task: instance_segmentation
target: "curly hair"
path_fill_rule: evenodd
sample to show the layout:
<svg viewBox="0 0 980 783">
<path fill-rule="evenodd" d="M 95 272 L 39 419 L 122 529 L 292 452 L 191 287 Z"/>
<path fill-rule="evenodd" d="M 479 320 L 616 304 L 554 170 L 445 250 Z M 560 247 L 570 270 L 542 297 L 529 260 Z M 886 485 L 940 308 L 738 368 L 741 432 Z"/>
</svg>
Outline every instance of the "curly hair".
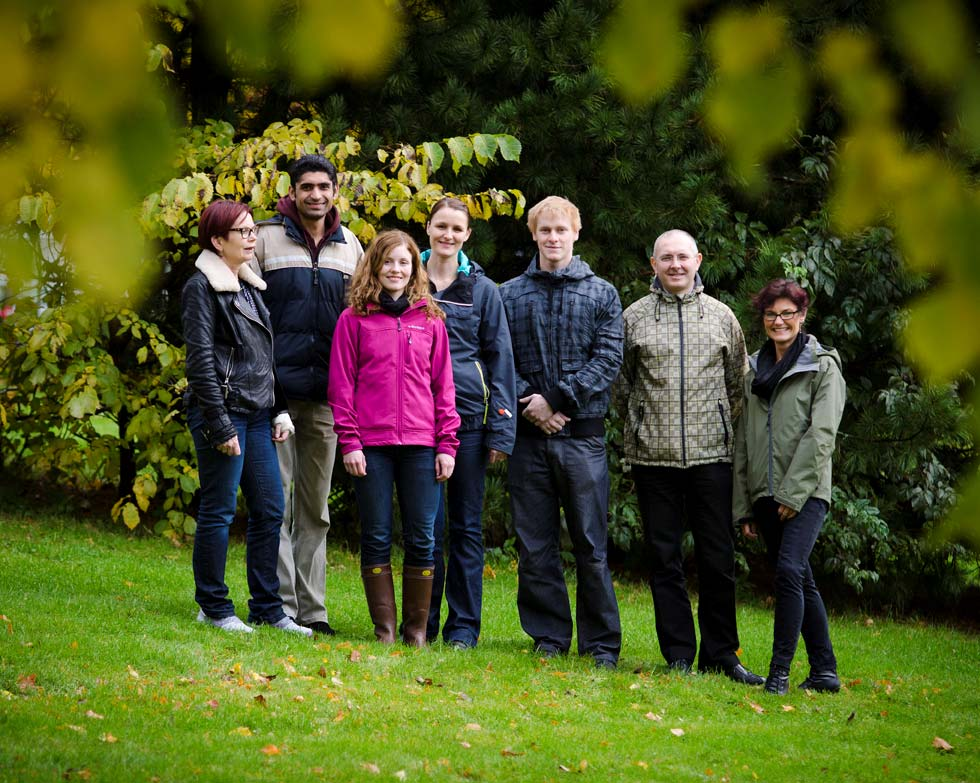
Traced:
<svg viewBox="0 0 980 783">
<path fill-rule="evenodd" d="M 808 308 L 810 301 L 808 293 L 794 280 L 785 278 L 771 280 L 751 298 L 751 305 L 761 315 L 765 313 L 777 299 L 788 298 L 802 311 Z"/>
<path fill-rule="evenodd" d="M 426 314 L 431 318 L 444 319 L 444 314 L 430 294 L 428 277 L 420 259 L 420 251 L 415 241 L 405 232 L 395 229 L 379 233 L 364 254 L 354 273 L 349 292 L 349 305 L 358 315 L 367 315 L 368 304 L 379 304 L 380 293 L 383 289 L 379 279 L 379 274 L 384 263 L 394 249 L 400 246 L 407 247 L 412 260 L 412 272 L 406 291 L 410 304 L 414 305 L 420 301 L 426 301 Z"/>
</svg>

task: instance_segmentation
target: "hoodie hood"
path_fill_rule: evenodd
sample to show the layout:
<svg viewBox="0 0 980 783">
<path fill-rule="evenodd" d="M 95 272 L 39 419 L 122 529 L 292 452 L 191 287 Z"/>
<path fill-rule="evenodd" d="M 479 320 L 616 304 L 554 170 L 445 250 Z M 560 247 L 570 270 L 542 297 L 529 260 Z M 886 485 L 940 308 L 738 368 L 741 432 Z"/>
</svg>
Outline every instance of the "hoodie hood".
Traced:
<svg viewBox="0 0 980 783">
<path fill-rule="evenodd" d="M 482 273 L 484 271 L 476 263 L 471 261 L 462 249 L 457 253 L 457 272 L 468 276 L 475 271 Z M 421 252 L 420 257 L 422 264 L 426 265 L 431 255 L 431 249 L 427 249 Z"/>
<path fill-rule="evenodd" d="M 282 215 L 289 220 L 304 233 L 307 233 L 303 227 L 299 213 L 294 200 L 288 196 L 284 196 L 278 200 L 276 207 L 278 213 Z M 324 237 L 332 237 L 340 226 L 340 214 L 338 209 L 335 204 L 325 216 L 325 228 Z"/>
<path fill-rule="evenodd" d="M 539 265 L 539 257 L 536 253 L 525 273 L 532 277 L 536 276 L 552 278 L 566 278 L 572 280 L 580 280 L 595 276 L 595 274 L 588 265 L 577 255 L 573 256 L 570 263 L 565 267 L 554 272 L 542 270 Z"/>
</svg>

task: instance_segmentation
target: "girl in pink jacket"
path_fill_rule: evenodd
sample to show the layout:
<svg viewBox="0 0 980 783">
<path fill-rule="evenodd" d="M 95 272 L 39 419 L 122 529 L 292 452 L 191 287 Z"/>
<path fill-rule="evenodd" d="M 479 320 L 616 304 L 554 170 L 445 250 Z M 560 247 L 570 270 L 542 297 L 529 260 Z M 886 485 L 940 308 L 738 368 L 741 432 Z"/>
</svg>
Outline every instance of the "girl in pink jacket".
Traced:
<svg viewBox="0 0 980 783">
<path fill-rule="evenodd" d="M 397 625 L 391 559 L 393 516 L 393 489 L 397 489 L 404 539 L 402 598 L 404 641 L 413 646 L 425 646 L 433 568 L 433 527 L 441 483 L 452 475 L 460 420 L 456 410 L 451 361 L 443 313 L 429 295 L 429 286 L 416 243 L 404 232 L 395 230 L 379 233 L 365 254 L 352 279 L 349 305 L 337 322 L 331 351 L 328 396 L 345 469 L 353 478 L 361 525 L 361 571 L 376 638 L 387 645 L 395 641 Z"/>
</svg>

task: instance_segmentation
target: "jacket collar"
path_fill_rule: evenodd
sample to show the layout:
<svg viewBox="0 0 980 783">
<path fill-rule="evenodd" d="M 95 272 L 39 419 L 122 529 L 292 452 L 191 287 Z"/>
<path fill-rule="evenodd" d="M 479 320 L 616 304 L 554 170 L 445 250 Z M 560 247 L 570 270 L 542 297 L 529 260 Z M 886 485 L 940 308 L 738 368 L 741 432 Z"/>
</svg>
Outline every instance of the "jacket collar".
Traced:
<svg viewBox="0 0 980 783">
<path fill-rule="evenodd" d="M 237 278 L 231 270 L 216 253 L 205 249 L 195 261 L 195 267 L 203 273 L 215 292 L 237 292 L 241 290 L 240 279 L 260 290 L 266 290 L 266 283 L 245 263 L 239 268 Z"/>
<path fill-rule="evenodd" d="M 676 295 L 664 289 L 661 284 L 659 278 L 654 275 L 650 288 L 650 292 L 668 301 L 676 301 L 687 302 L 692 301 L 695 297 L 703 292 L 704 286 L 700 274 L 696 272 L 694 283 L 692 290 L 681 296 Z"/>
<path fill-rule="evenodd" d="M 570 263 L 565 267 L 555 272 L 545 271 L 540 268 L 538 255 L 536 253 L 524 274 L 533 277 L 540 276 L 554 278 L 565 278 L 575 280 L 584 279 L 595 274 L 588 265 L 577 255 L 573 256 Z"/>
</svg>

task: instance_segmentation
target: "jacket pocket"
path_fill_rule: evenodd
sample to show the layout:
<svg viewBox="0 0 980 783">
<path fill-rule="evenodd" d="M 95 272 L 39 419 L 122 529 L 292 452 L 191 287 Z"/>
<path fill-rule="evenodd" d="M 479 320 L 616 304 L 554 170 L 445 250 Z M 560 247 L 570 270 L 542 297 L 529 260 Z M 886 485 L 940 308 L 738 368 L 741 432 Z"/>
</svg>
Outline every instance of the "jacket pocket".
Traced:
<svg viewBox="0 0 980 783">
<path fill-rule="evenodd" d="M 729 444 L 729 427 L 723 403 L 719 400 L 717 404 L 723 435 L 723 441 L 726 448 Z"/>
</svg>

